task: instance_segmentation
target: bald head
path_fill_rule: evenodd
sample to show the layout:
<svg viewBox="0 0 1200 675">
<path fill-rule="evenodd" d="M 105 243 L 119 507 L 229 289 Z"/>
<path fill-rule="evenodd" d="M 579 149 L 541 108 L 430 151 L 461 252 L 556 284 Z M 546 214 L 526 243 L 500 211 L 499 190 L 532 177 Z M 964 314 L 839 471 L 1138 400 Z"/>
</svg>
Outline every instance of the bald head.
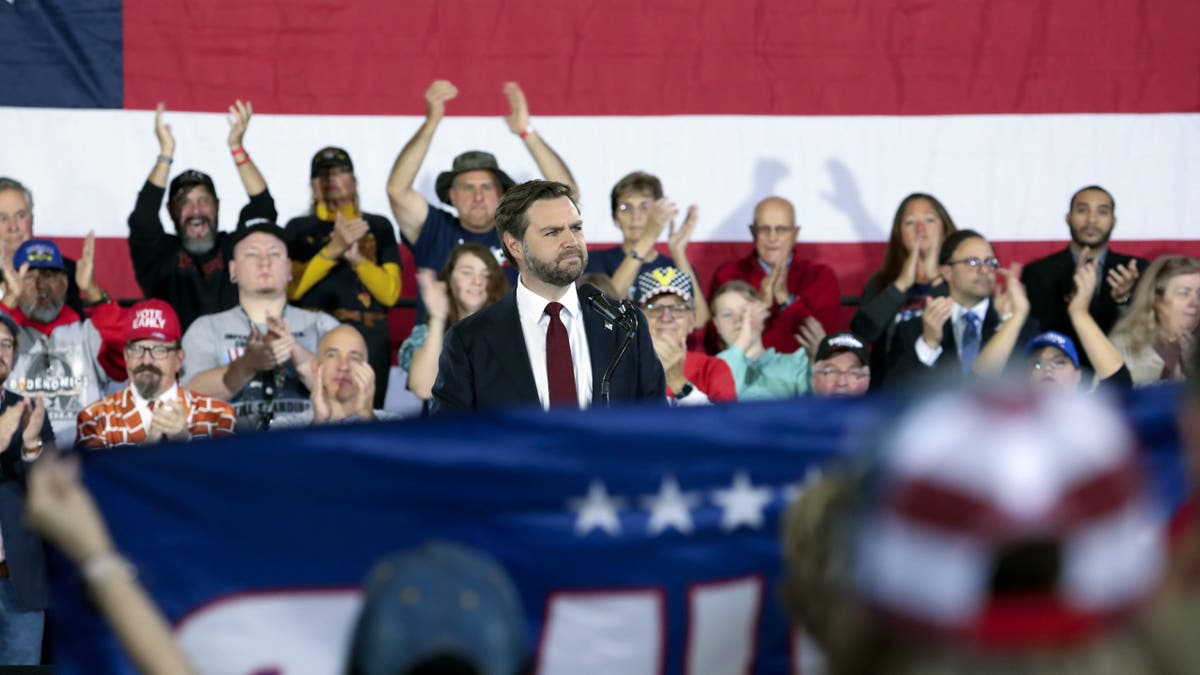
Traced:
<svg viewBox="0 0 1200 675">
<path fill-rule="evenodd" d="M 352 326 L 346 324 L 342 324 L 324 334 L 318 342 L 318 354 L 323 353 L 327 346 L 334 345 L 344 346 L 345 348 L 356 349 L 364 353 L 366 352 L 366 343 L 359 330 Z"/>
<path fill-rule="evenodd" d="M 337 401 L 345 403 L 354 400 L 360 389 L 354 375 L 356 367 L 360 368 L 367 364 L 368 352 L 365 341 L 358 329 L 349 325 L 342 325 L 324 334 L 318 343 L 317 358 L 325 394 Z"/>
<path fill-rule="evenodd" d="M 772 196 L 761 200 L 754 208 L 754 224 L 785 225 L 794 226 L 796 222 L 794 205 L 788 200 L 777 196 Z"/>
<path fill-rule="evenodd" d="M 772 267 L 786 262 L 795 245 L 797 233 L 795 210 L 791 202 L 781 197 L 773 196 L 764 199 L 757 204 L 754 211 L 754 221 L 751 227 L 757 254 L 761 260 Z"/>
</svg>

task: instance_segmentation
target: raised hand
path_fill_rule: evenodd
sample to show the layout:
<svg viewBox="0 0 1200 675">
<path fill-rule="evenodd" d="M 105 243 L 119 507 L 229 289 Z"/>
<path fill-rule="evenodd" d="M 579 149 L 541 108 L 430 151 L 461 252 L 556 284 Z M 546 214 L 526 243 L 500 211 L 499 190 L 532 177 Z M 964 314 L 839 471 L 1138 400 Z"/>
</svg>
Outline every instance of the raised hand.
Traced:
<svg viewBox="0 0 1200 675">
<path fill-rule="evenodd" d="M 46 539 L 57 546 L 72 560 L 78 563 L 112 549 L 112 543 L 102 518 L 91 497 L 79 480 L 79 466 L 77 458 L 51 457 L 35 463 L 30 472 L 25 514 L 27 522 Z"/>
<path fill-rule="evenodd" d="M 370 228 L 363 218 L 348 219 L 339 211 L 336 216 L 334 228 L 331 233 L 330 248 L 331 257 L 341 257 L 356 242 L 364 236 Z"/>
<path fill-rule="evenodd" d="M 180 440 L 187 438 L 187 409 L 183 401 L 177 400 L 172 400 L 160 404 L 154 410 L 150 426 L 147 432 L 147 441 L 154 442 L 165 439 Z"/>
<path fill-rule="evenodd" d="M 286 318 L 273 316 L 268 314 L 266 318 L 268 329 L 265 341 L 274 356 L 274 365 L 284 364 L 292 358 L 296 347 L 296 343 L 288 325 Z"/>
<path fill-rule="evenodd" d="M 686 354 L 685 350 L 672 336 L 660 336 L 652 333 L 652 340 L 653 346 L 663 368 L 668 386 L 677 392 L 678 388 L 671 383 L 684 383 L 686 379 L 683 374 L 683 367 Z"/>
<path fill-rule="evenodd" d="M 15 307 L 23 291 L 29 267 L 28 263 L 23 263 L 20 268 L 15 268 L 13 264 L 13 252 L 8 251 L 6 246 L 0 243 L 0 271 L 3 275 L 5 285 L 4 304 L 10 307 Z"/>
<path fill-rule="evenodd" d="M 909 253 L 894 284 L 896 288 L 902 292 L 907 292 L 916 282 L 918 262 L 922 258 L 920 252 L 920 239 Z"/>
<path fill-rule="evenodd" d="M 417 278 L 419 293 L 426 309 L 427 315 L 430 319 L 436 319 L 444 322 L 448 317 L 451 302 L 447 283 L 437 280 L 436 273 L 431 269 L 418 269 Z"/>
<path fill-rule="evenodd" d="M 241 147 L 245 133 L 248 127 L 253 111 L 251 101 L 244 102 L 237 100 L 234 104 L 229 107 L 229 114 L 228 121 L 230 128 L 228 139 L 228 144 L 231 150 Z"/>
<path fill-rule="evenodd" d="M 675 228 L 672 216 L 668 236 L 668 249 L 673 259 L 677 260 L 686 259 L 686 250 L 698 222 L 698 209 L 697 205 L 690 205 L 688 209 L 683 223 L 679 228 Z"/>
<path fill-rule="evenodd" d="M 86 236 L 82 248 L 82 252 L 77 264 L 75 277 L 76 283 L 82 294 L 90 299 L 95 295 L 99 295 L 99 291 L 95 287 L 94 277 L 95 267 L 95 233 L 92 229 Z"/>
<path fill-rule="evenodd" d="M 674 202 L 665 197 L 656 200 L 647 215 L 646 225 L 642 235 L 642 241 L 657 241 L 664 229 L 673 224 L 679 210 Z"/>
<path fill-rule="evenodd" d="M 428 121 L 438 123 L 444 116 L 446 102 L 455 98 L 458 94 L 457 88 L 447 80 L 434 80 L 427 89 L 425 93 L 426 109 L 427 107 L 426 117 Z"/>
<path fill-rule="evenodd" d="M 0 416 L 0 452 L 7 450 L 15 433 L 20 427 L 23 416 L 28 407 L 28 402 L 23 399 L 22 400 L 8 407 Z"/>
<path fill-rule="evenodd" d="M 38 393 L 34 398 L 31 407 L 26 400 L 25 405 L 30 409 L 30 414 L 25 423 L 22 438 L 24 447 L 35 445 L 38 443 L 41 437 L 41 432 L 46 416 L 46 410 L 43 395 Z"/>
<path fill-rule="evenodd" d="M 1111 296 L 1114 300 L 1123 301 L 1130 295 L 1139 277 L 1139 272 L 1136 260 L 1130 260 L 1124 265 L 1117 265 L 1106 274 L 1106 282 L 1110 287 Z"/>
<path fill-rule="evenodd" d="M 935 349 L 942 343 L 944 325 L 951 315 L 954 301 L 948 297 L 932 297 L 927 300 L 922 316 L 923 332 L 923 338 L 928 347 Z"/>
<path fill-rule="evenodd" d="M 312 421 L 314 425 L 327 423 L 331 416 L 331 408 L 325 396 L 323 377 L 323 366 L 318 359 L 314 359 L 315 364 L 313 368 L 312 385 L 310 395 L 311 409 L 313 417 Z"/>
<path fill-rule="evenodd" d="M 375 372 L 367 362 L 352 362 L 351 367 L 351 375 L 357 387 L 357 393 L 353 405 L 353 412 L 361 420 L 374 419 L 373 404 L 375 392 Z"/>
<path fill-rule="evenodd" d="M 260 372 L 272 369 L 276 364 L 275 355 L 271 347 L 267 342 L 266 337 L 256 327 L 252 327 L 241 357 L 253 371 Z"/>
<path fill-rule="evenodd" d="M 799 328 L 799 332 L 795 337 L 808 354 L 810 362 L 815 361 L 815 357 L 821 341 L 825 338 L 826 332 L 819 320 L 812 316 L 808 316 L 804 321 Z"/>
<path fill-rule="evenodd" d="M 784 273 L 785 266 L 782 264 L 774 266 L 761 283 L 760 290 L 760 299 L 770 307 L 774 307 L 778 305 L 777 296 L 777 291 L 781 277 L 784 278 L 784 294 L 781 299 L 786 300 L 787 295 L 786 290 L 786 277 Z"/>
<path fill-rule="evenodd" d="M 1076 266 L 1074 274 L 1074 292 L 1068 304 L 1068 314 L 1075 314 L 1079 312 L 1088 313 L 1091 302 L 1094 296 L 1097 278 L 1097 265 L 1095 260 Z"/>
<path fill-rule="evenodd" d="M 932 227 L 928 232 L 924 239 L 918 237 L 917 244 L 918 251 L 927 241 L 926 251 L 921 257 L 921 267 L 926 277 L 927 282 L 932 283 L 940 277 L 939 257 L 942 240 L 942 231 L 940 227 Z"/>
<path fill-rule="evenodd" d="M 1020 280 L 1022 265 L 1014 262 L 1008 269 L 1002 269 L 998 271 L 1005 279 L 1005 290 L 1002 298 L 1005 311 L 1001 312 L 1000 307 L 996 310 L 1003 316 L 1014 316 L 1023 321 L 1028 316 L 1030 307 L 1026 290 Z"/>
<path fill-rule="evenodd" d="M 510 105 L 510 113 L 504 117 L 505 121 L 510 129 L 515 134 L 519 134 L 527 130 L 530 126 L 530 117 L 528 105 L 523 91 L 517 83 L 509 81 L 504 84 L 502 90 Z"/>
<path fill-rule="evenodd" d="M 157 104 L 155 118 L 155 133 L 160 146 L 160 154 L 166 157 L 173 157 L 175 150 L 175 141 L 169 124 L 164 123 L 163 118 L 165 107 L 165 103 L 161 102 Z"/>
</svg>

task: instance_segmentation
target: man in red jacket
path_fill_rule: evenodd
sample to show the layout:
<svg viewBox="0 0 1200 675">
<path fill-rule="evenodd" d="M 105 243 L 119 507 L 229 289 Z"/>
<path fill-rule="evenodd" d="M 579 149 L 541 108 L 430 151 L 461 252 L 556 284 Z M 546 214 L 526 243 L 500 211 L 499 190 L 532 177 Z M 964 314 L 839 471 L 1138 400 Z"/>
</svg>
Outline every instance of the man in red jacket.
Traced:
<svg viewBox="0 0 1200 675">
<path fill-rule="evenodd" d="M 760 297 L 772 308 L 763 333 L 763 345 L 782 353 L 792 353 L 800 347 L 797 336 L 805 319 L 810 316 L 816 318 L 828 332 L 840 327 L 840 288 L 831 267 L 795 257 L 795 246 L 799 228 L 796 223 L 794 206 L 785 198 L 774 196 L 762 200 L 756 205 L 750 229 L 756 249 L 746 258 L 720 266 L 714 275 L 708 297 L 712 297 L 721 285 L 733 279 L 745 281 L 760 290 Z"/>
</svg>

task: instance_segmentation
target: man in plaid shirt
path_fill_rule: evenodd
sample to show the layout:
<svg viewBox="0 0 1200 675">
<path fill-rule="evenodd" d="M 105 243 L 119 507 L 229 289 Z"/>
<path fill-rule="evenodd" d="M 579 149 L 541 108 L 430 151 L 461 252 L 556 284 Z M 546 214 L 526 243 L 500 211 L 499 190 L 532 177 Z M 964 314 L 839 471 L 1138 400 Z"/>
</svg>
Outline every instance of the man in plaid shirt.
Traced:
<svg viewBox="0 0 1200 675">
<path fill-rule="evenodd" d="M 184 389 L 177 380 L 185 357 L 181 347 L 182 332 L 179 319 L 170 305 L 161 300 L 148 300 L 131 307 L 127 314 L 128 328 L 125 337 L 125 357 L 129 386 L 92 404 L 79 413 L 76 445 L 81 448 L 92 449 L 233 434 L 236 418 L 233 408 L 227 403 Z"/>
</svg>

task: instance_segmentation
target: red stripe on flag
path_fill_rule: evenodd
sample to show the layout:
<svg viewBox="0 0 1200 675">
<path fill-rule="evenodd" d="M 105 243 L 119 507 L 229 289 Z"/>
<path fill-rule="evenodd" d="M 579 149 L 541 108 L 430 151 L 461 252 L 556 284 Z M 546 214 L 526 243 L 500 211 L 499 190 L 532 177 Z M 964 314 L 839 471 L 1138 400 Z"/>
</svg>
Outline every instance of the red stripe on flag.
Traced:
<svg viewBox="0 0 1200 675">
<path fill-rule="evenodd" d="M 1096 3 L 1086 0 L 996 2 L 887 0 L 852 3 L 812 0 L 745 3 L 740 0 L 589 3 L 558 3 L 538 0 L 486 3 L 457 0 L 316 0 L 283 3 L 126 0 L 124 8 L 125 107 L 147 109 L 164 100 L 174 109 L 221 111 L 235 98 L 253 100 L 258 112 L 304 114 L 423 114 L 422 92 L 433 78 L 449 78 L 459 86 L 461 96 L 448 107 L 453 115 L 500 115 L 506 111 L 500 83 L 514 78 L 524 84 L 535 115 L 767 114 L 792 115 L 1063 113 L 1074 112 L 1180 112 L 1200 110 L 1200 43 L 1194 36 L 1200 21 L 1200 4 L 1192 0 Z"/>
</svg>

